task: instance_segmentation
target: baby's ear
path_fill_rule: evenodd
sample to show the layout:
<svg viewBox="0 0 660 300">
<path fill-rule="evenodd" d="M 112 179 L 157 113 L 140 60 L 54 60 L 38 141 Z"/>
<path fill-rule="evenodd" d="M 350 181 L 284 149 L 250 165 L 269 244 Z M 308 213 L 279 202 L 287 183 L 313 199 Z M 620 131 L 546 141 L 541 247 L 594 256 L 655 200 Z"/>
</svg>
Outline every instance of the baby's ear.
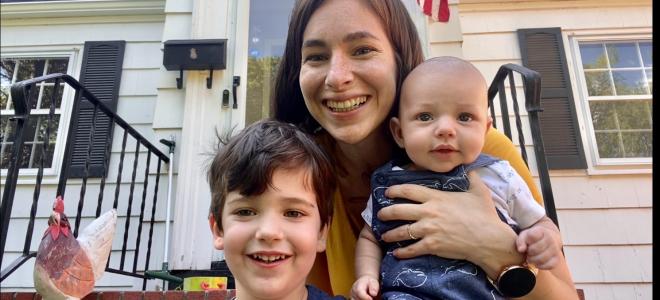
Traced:
<svg viewBox="0 0 660 300">
<path fill-rule="evenodd" d="M 329 222 L 322 227 L 320 232 L 319 234 L 319 238 L 317 242 L 317 252 L 322 252 L 326 250 L 326 246 L 328 233 L 329 229 Z"/>
<path fill-rule="evenodd" d="M 215 219 L 211 213 L 209 216 L 209 225 L 212 232 L 213 238 L 213 246 L 218 250 L 222 250 L 224 249 L 224 245 L 223 232 L 219 227 L 215 220 Z"/>
<path fill-rule="evenodd" d="M 397 117 L 392 117 L 389 124 L 390 130 L 393 137 L 395 141 L 400 148 L 405 148 L 404 145 L 404 139 L 402 135 L 402 131 L 400 121 Z"/>
</svg>

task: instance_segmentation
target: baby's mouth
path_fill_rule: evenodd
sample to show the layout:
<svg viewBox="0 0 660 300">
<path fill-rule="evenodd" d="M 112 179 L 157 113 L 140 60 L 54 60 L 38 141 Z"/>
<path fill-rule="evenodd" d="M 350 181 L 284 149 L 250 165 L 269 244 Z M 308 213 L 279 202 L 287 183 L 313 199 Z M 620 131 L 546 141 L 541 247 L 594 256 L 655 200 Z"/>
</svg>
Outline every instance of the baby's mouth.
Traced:
<svg viewBox="0 0 660 300">
<path fill-rule="evenodd" d="M 328 100 L 325 101 L 326 108 L 327 107 L 334 112 L 347 112 L 358 108 L 367 101 L 367 96 L 360 96 L 358 97 L 340 101 Z"/>
</svg>

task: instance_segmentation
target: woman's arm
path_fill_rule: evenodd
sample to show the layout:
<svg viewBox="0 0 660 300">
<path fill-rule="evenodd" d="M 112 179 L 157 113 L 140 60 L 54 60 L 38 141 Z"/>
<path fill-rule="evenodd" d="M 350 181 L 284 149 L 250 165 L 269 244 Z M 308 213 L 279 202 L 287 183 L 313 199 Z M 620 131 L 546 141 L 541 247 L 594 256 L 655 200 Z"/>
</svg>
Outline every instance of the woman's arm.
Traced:
<svg viewBox="0 0 660 300">
<path fill-rule="evenodd" d="M 476 174 L 470 173 L 470 189 L 465 193 L 446 192 L 411 184 L 392 186 L 386 192 L 387 198 L 403 198 L 418 202 L 421 204 L 398 204 L 381 209 L 378 216 L 381 220 L 404 220 L 413 221 L 414 234 L 422 239 L 412 245 L 397 249 L 394 254 L 400 258 L 406 258 L 429 254 L 447 258 L 468 260 L 480 266 L 490 278 L 496 278 L 506 266 L 521 264 L 525 259 L 516 249 L 516 235 L 510 227 L 498 218 L 488 189 Z M 534 289 L 525 299 L 576 299 L 577 297 L 565 260 L 561 261 L 558 267 L 550 271 L 539 271 L 537 278 L 537 283 Z M 383 233 L 383 239 L 388 242 L 407 240 L 409 238 L 405 225 Z"/>
</svg>

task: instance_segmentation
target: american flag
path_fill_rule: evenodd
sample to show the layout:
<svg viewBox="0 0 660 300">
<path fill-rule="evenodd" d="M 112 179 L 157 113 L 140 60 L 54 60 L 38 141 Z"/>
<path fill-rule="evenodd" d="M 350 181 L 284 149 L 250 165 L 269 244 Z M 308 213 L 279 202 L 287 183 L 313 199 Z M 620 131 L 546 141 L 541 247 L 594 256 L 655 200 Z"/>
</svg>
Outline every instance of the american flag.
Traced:
<svg viewBox="0 0 660 300">
<path fill-rule="evenodd" d="M 422 8 L 425 15 L 431 16 L 433 20 L 443 22 L 448 22 L 450 14 L 448 0 L 417 0 L 417 2 Z"/>
</svg>

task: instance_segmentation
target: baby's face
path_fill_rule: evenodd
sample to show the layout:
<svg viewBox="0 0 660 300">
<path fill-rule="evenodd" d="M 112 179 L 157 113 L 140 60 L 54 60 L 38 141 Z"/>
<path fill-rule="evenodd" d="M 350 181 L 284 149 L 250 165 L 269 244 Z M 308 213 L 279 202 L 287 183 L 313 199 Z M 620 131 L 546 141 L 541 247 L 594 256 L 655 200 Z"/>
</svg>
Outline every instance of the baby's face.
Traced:
<svg viewBox="0 0 660 300">
<path fill-rule="evenodd" d="M 391 125 L 392 132 L 399 146 L 403 147 L 413 163 L 413 168 L 443 172 L 449 171 L 459 165 L 473 162 L 482 150 L 486 132 L 491 123 L 487 111 L 487 90 L 482 75 L 470 70 L 432 67 L 420 72 L 412 73 L 403 86 L 402 90 L 399 117 L 392 120 Z"/>
<path fill-rule="evenodd" d="M 306 277 L 313 265 L 317 252 L 324 251 L 327 228 L 321 228 L 321 222 L 316 195 L 311 186 L 308 170 L 303 168 L 293 169 L 276 169 L 273 174 L 271 183 L 261 195 L 246 197 L 235 191 L 229 193 L 226 199 L 222 217 L 222 231 L 216 231 L 214 246 L 224 251 L 227 264 L 235 278 L 239 298 L 268 298 L 281 299 L 292 293 L 304 292 Z"/>
</svg>

